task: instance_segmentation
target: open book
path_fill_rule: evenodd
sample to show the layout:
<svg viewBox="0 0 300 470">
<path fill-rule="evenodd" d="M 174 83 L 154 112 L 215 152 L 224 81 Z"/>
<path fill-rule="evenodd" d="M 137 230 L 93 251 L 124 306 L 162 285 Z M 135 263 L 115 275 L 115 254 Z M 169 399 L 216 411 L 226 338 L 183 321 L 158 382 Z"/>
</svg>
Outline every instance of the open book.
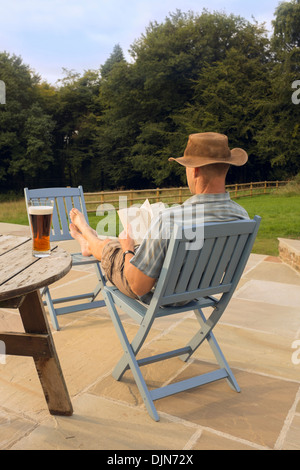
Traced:
<svg viewBox="0 0 300 470">
<path fill-rule="evenodd" d="M 134 205 L 128 208 L 121 209 L 118 211 L 119 217 L 124 229 L 129 223 L 131 227 L 131 234 L 134 239 L 135 244 L 140 244 L 144 238 L 150 226 L 152 219 L 156 217 L 162 211 L 166 208 L 164 203 L 160 202 L 152 204 L 150 204 L 148 198 L 142 206 L 138 207 Z"/>
</svg>

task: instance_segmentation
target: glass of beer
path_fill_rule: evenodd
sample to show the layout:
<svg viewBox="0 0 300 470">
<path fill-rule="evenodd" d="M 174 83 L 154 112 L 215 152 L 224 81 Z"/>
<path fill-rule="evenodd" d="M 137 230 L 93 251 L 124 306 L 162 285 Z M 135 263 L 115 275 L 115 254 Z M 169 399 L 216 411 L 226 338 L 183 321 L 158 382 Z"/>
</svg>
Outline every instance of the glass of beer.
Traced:
<svg viewBox="0 0 300 470">
<path fill-rule="evenodd" d="M 51 252 L 50 249 L 50 234 L 52 218 L 53 213 L 54 201 L 46 200 L 33 200 L 28 202 L 28 212 L 30 221 L 31 231 L 33 243 L 33 256 L 40 258 L 49 256 Z"/>
</svg>

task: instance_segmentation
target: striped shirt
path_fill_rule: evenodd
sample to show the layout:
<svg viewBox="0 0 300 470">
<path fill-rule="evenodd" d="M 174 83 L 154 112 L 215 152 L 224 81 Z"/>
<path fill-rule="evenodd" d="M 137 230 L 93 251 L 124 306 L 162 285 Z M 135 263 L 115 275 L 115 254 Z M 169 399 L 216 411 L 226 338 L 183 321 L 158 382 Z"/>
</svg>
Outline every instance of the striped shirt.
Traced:
<svg viewBox="0 0 300 470">
<path fill-rule="evenodd" d="M 244 219 L 249 219 L 248 213 L 241 206 L 230 199 L 229 193 L 219 193 L 217 194 L 198 194 L 191 197 L 180 206 L 172 207 L 162 211 L 152 222 L 148 231 L 143 241 L 137 250 L 135 256 L 129 261 L 146 275 L 152 278 L 158 279 L 166 254 L 171 234 L 175 224 L 188 227 L 210 222 L 225 222 Z"/>
</svg>

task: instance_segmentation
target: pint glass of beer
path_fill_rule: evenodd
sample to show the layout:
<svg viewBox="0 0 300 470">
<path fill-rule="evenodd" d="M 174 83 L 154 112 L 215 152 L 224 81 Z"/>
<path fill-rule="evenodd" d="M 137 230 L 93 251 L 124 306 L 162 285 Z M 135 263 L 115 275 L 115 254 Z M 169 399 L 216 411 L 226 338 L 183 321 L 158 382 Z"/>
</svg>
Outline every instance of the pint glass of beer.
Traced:
<svg viewBox="0 0 300 470">
<path fill-rule="evenodd" d="M 30 221 L 31 231 L 33 243 L 33 256 L 38 257 L 46 257 L 50 255 L 50 234 L 53 210 L 54 205 L 54 201 L 46 200 L 33 200 L 28 203 L 28 212 Z"/>
</svg>

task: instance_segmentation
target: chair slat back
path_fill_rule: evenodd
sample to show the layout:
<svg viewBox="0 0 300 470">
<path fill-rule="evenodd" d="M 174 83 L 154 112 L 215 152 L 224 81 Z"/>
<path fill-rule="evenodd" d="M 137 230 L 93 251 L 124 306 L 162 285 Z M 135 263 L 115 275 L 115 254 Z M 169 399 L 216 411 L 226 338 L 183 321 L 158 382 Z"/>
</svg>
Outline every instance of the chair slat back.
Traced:
<svg viewBox="0 0 300 470">
<path fill-rule="evenodd" d="M 227 223 L 210 223 L 204 225 L 204 242 L 202 248 L 195 250 L 186 248 L 191 248 L 191 242 L 184 239 L 176 239 L 175 231 L 170 243 L 162 272 L 156 288 L 159 292 L 153 297 L 162 305 L 191 300 L 209 295 L 227 293 L 235 289 L 250 254 L 259 227 L 260 217 L 256 216 L 253 220 L 236 221 Z M 181 229 L 176 234 L 182 233 Z"/>
<path fill-rule="evenodd" d="M 214 238 L 214 243 L 212 251 L 206 267 L 200 282 L 198 286 L 199 289 L 203 289 L 207 288 L 212 285 L 212 280 L 216 271 L 220 257 L 223 253 L 226 240 L 226 237 L 220 237 L 218 238 Z"/>
<path fill-rule="evenodd" d="M 81 211 L 88 222 L 88 217 L 84 199 L 83 189 L 80 185 L 78 188 L 51 188 L 33 189 L 31 190 L 27 188 L 24 189 L 26 204 L 27 205 L 30 200 L 39 200 L 43 199 L 55 201 L 52 220 L 52 227 L 50 236 L 50 240 L 53 241 L 72 240 L 69 230 L 69 225 L 70 221 L 69 214 L 70 210 L 74 207 Z"/>
</svg>

